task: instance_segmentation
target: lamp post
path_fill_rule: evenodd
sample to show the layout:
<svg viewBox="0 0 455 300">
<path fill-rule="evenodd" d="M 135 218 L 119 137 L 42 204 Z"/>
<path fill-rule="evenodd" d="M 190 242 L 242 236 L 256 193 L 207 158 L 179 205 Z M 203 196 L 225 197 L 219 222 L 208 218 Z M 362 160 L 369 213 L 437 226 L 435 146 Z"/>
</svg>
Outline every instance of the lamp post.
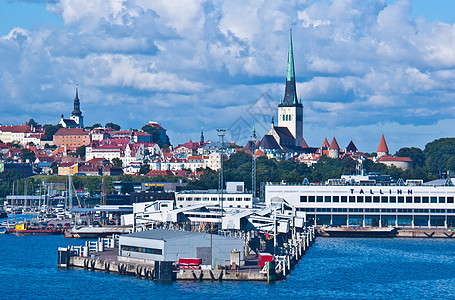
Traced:
<svg viewBox="0 0 455 300">
<path fill-rule="evenodd" d="M 220 224 L 222 223 L 223 211 L 223 191 L 224 185 L 223 170 L 224 150 L 224 137 L 226 133 L 226 129 L 217 129 L 218 135 L 220 137 L 221 141 L 221 151 L 220 162 L 219 183 L 220 203 Z"/>
</svg>

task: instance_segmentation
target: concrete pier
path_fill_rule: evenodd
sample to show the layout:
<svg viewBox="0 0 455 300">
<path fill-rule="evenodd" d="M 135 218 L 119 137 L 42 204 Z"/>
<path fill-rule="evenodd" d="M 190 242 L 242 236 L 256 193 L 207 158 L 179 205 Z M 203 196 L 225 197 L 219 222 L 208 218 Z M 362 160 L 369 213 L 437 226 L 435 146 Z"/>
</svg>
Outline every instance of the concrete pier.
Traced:
<svg viewBox="0 0 455 300">
<path fill-rule="evenodd" d="M 223 266 L 219 265 L 214 269 L 205 269 L 210 266 L 204 266 L 200 269 L 179 269 L 176 262 L 162 262 L 147 260 L 132 260 L 127 257 L 119 256 L 118 246 L 115 239 L 108 239 L 100 238 L 96 241 L 89 242 L 84 246 L 70 246 L 66 248 L 59 248 L 59 258 L 63 254 L 68 256 L 67 263 L 58 265 L 62 267 L 70 267 L 81 268 L 91 271 L 99 271 L 134 276 L 145 279 L 158 280 L 221 281 L 272 281 L 285 279 L 300 260 L 315 240 L 315 231 L 312 227 L 303 232 L 293 233 L 290 239 L 280 249 L 280 255 L 273 255 L 273 262 L 267 263 L 262 269 L 258 264 L 258 257 L 251 254 L 239 264 L 235 263 L 231 266 Z"/>
</svg>

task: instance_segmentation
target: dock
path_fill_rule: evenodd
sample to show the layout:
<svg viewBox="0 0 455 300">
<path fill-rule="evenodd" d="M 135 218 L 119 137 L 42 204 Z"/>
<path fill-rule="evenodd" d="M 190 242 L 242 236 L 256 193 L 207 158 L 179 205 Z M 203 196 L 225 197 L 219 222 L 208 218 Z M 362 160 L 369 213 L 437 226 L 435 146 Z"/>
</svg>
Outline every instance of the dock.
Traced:
<svg viewBox="0 0 455 300">
<path fill-rule="evenodd" d="M 59 257 L 58 266 L 64 268 L 80 268 L 90 271 L 99 271 L 137 277 L 152 280 L 168 281 L 172 280 L 201 281 L 263 281 L 268 282 L 285 279 L 315 241 L 315 228 L 311 227 L 301 232 L 295 232 L 280 248 L 280 254 L 273 255 L 273 260 L 265 263 L 261 268 L 258 263 L 258 255 L 251 253 L 245 256 L 245 260 L 237 264 L 232 262 L 228 265 L 202 266 L 198 269 L 182 268 L 176 262 L 169 261 L 131 260 L 119 255 L 118 240 L 114 238 L 100 238 L 96 241 L 87 241 L 85 246 L 70 246 L 58 249 Z"/>
</svg>

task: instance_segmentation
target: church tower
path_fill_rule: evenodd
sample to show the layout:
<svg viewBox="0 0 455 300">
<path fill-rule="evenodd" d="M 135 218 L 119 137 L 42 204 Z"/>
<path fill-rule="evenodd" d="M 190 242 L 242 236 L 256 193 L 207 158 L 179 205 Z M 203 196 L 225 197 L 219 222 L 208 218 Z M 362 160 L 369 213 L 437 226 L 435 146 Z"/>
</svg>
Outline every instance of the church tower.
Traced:
<svg viewBox="0 0 455 300">
<path fill-rule="evenodd" d="M 74 101 L 74 108 L 71 114 L 72 114 L 70 118 L 70 119 L 75 121 L 78 125 L 78 127 L 84 128 L 83 122 L 83 118 L 82 113 L 80 109 L 80 101 L 78 97 L 78 89 L 76 86 L 76 93 Z"/>
<path fill-rule="evenodd" d="M 281 100 L 278 109 L 278 127 L 286 127 L 288 129 L 295 139 L 295 146 L 303 146 L 303 105 L 298 100 L 296 90 L 295 77 L 293 53 L 292 40 L 292 28 L 290 34 L 289 50 L 288 57 L 287 72 L 285 92 L 284 99 Z"/>
</svg>

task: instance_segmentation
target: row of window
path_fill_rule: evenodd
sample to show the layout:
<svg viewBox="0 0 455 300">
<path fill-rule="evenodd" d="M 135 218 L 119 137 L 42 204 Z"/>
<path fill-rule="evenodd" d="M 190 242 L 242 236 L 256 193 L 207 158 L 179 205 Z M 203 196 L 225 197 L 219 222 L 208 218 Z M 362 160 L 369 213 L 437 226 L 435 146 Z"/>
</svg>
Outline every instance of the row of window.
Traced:
<svg viewBox="0 0 455 300">
<path fill-rule="evenodd" d="M 282 117 L 283 121 L 291 121 L 292 119 L 292 115 L 283 115 Z"/>
<path fill-rule="evenodd" d="M 213 197 L 212 198 L 206 197 L 193 197 L 195 198 L 189 197 L 188 198 L 182 197 L 178 197 L 178 201 L 219 201 L 219 198 Z M 226 197 L 228 198 L 223 198 L 225 202 L 226 201 L 251 201 L 251 198 L 246 197 L 246 198 L 239 197 L 233 198 L 235 197 Z"/>
<path fill-rule="evenodd" d="M 162 249 L 149 248 L 143 247 L 139 247 L 124 245 L 122 245 L 121 248 L 122 252 L 123 251 L 137 252 L 151 254 L 162 255 Z"/>
<path fill-rule="evenodd" d="M 300 196 L 300 202 L 304 203 L 308 202 L 312 202 L 343 203 L 454 203 L 454 197 L 444 197 L 430 196 L 432 197 L 424 196 L 422 197 L 420 196 L 369 196 Z"/>
<path fill-rule="evenodd" d="M 298 211 L 307 212 L 328 212 L 326 213 L 335 212 L 340 212 L 361 213 L 417 213 L 455 213 L 455 209 L 372 209 L 350 208 L 311 208 L 297 208 Z"/>
</svg>

